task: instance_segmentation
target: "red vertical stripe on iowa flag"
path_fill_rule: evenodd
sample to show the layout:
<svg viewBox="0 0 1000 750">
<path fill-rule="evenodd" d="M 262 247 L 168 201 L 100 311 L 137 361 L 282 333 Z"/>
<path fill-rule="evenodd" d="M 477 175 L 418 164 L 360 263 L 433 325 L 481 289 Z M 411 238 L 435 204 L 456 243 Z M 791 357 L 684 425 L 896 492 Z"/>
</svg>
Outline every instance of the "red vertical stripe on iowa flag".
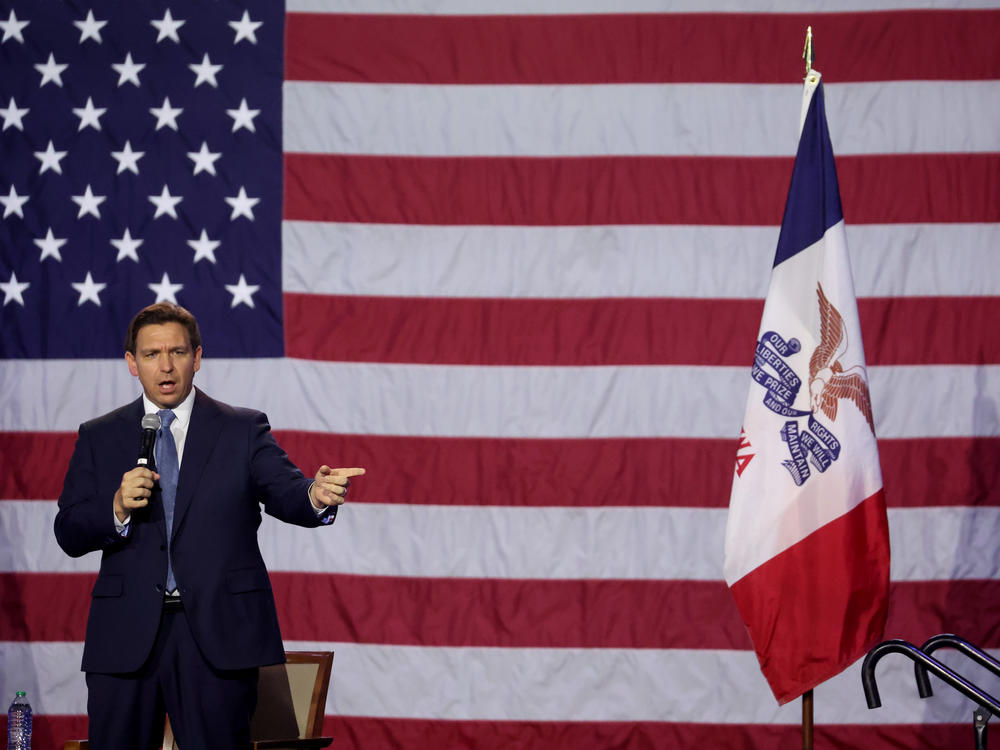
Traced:
<svg viewBox="0 0 1000 750">
<path fill-rule="evenodd" d="M 886 620 L 876 616 L 889 594 L 880 577 L 873 578 L 869 587 L 858 589 L 857 581 L 871 579 L 870 572 L 889 569 L 888 531 L 884 495 L 881 490 L 849 511 L 751 571 L 730 587 L 758 653 L 766 655 L 761 665 L 765 675 L 782 675 L 781 686 L 771 683 L 780 704 L 793 699 L 839 672 L 840 666 L 855 661 L 881 638 Z M 806 654 L 837 655 L 812 662 L 802 656 Z M 870 630 L 851 629 L 853 623 L 870 623 Z"/>
</svg>

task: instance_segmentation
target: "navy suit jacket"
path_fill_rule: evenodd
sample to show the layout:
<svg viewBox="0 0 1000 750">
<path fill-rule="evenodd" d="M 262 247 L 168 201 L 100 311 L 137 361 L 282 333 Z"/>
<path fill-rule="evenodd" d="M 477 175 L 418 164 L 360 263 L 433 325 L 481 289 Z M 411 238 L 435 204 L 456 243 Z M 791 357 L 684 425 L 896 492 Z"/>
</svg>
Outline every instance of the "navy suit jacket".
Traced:
<svg viewBox="0 0 1000 750">
<path fill-rule="evenodd" d="M 274 439 L 264 413 L 225 405 L 197 390 L 181 463 L 171 541 L 174 571 L 192 633 L 205 658 L 217 669 L 241 669 L 285 661 L 272 589 L 256 538 L 262 510 L 284 521 L 307 527 L 323 525 L 308 499 L 309 480 L 294 466 Z M 54 534 L 63 550 L 73 557 L 100 550 L 102 554 L 99 575 L 94 585 L 81 667 L 87 672 L 122 673 L 138 671 L 152 650 L 160 621 L 167 562 L 165 521 L 159 491 L 155 489 L 148 507 L 132 512 L 129 535 L 123 538 L 115 529 L 112 502 L 124 474 L 136 466 L 144 410 L 142 398 L 81 426 L 58 505 Z"/>
</svg>

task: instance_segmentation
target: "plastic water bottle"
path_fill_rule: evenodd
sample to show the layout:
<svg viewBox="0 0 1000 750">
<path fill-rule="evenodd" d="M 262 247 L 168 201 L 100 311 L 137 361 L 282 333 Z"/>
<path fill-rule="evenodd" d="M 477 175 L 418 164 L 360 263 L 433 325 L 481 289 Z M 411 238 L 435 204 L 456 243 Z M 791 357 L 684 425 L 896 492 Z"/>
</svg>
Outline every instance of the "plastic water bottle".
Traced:
<svg viewBox="0 0 1000 750">
<path fill-rule="evenodd" d="M 32 722 L 32 710 L 24 691 L 17 691 L 15 697 L 8 710 L 8 750 L 30 750 L 31 746 Z"/>
</svg>

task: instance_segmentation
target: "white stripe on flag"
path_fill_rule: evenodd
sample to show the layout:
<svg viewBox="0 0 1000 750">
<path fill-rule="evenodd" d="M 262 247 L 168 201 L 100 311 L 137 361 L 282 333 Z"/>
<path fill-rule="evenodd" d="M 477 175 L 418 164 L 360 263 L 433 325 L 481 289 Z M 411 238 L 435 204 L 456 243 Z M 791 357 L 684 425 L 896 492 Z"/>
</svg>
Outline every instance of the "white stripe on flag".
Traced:
<svg viewBox="0 0 1000 750">
<path fill-rule="evenodd" d="M 763 299 L 780 227 L 714 226 L 439 226 L 288 221 L 283 223 L 283 289 L 287 292 L 343 295 L 480 298 L 598 298 L 619 297 Z M 999 224 L 848 225 L 847 235 L 858 296 L 976 296 L 1000 294 L 1000 275 L 994 272 L 1000 229 Z"/>
<path fill-rule="evenodd" d="M 425 156 L 710 156 L 793 156 L 797 124 L 794 118 L 774 118 L 774 112 L 792 112 L 801 95 L 797 84 L 631 84 L 503 86 L 286 82 L 283 91 L 284 120 L 283 143 L 285 152 Z M 1000 81 L 903 81 L 830 85 L 827 89 L 831 121 L 838 124 L 831 132 L 840 155 L 897 153 L 984 152 L 1000 150 L 1000 129 L 983 127 L 983 123 L 1000 121 Z"/>
<path fill-rule="evenodd" d="M 705 650 L 536 649 L 424 647 L 293 641 L 284 643 L 288 650 L 334 650 L 335 658 L 327 704 L 328 715 L 461 720 L 620 721 L 795 724 L 802 720 L 799 706 L 777 707 L 770 697 L 752 652 Z M 879 711 L 866 710 L 856 664 L 816 690 L 816 722 L 822 724 L 966 723 L 969 712 L 969 701 L 954 691 L 940 688 L 932 700 L 920 701 L 914 688 L 911 661 L 885 658 L 878 671 L 879 684 L 887 698 Z M 81 643 L 49 642 L 22 643 L 0 642 L 0 693 L 7 695 L 18 689 L 28 690 L 35 713 L 62 715 L 86 713 L 84 677 L 80 671 Z"/>
<path fill-rule="evenodd" d="M 283 359 L 246 361 L 205 357 L 195 383 L 213 397 L 234 405 L 252 405 L 270 415 L 273 428 L 352 434 L 515 437 L 652 437 L 731 438 L 738 434 L 749 367 L 648 366 L 644 367 L 505 367 L 393 365 L 321 362 Z M 903 366 L 869 368 L 878 436 L 885 438 L 996 435 L 996 426 L 976 412 L 983 397 L 1000 401 L 1000 366 Z M 75 431 L 81 423 L 139 396 L 138 385 L 121 360 L 75 360 L 70 368 L 62 361 L 23 360 L 4 363 L 7 386 L 0 393 L 0 422 L 9 431 L 46 430 Z M 93 384 L 88 400 L 64 398 L 80 381 Z"/>
<path fill-rule="evenodd" d="M 721 580 L 725 509 L 615 507 L 611 508 L 522 508 L 364 503 L 345 505 L 332 529 L 319 532 L 287 525 L 266 517 L 260 531 L 261 549 L 270 570 L 383 576 L 558 580 Z M 1000 528 L 1000 507 L 891 508 L 889 518 L 893 553 L 891 575 L 893 581 L 971 580 L 992 578 L 1000 567 L 1000 547 L 994 543 L 995 529 Z M 95 554 L 70 559 L 57 547 L 52 530 L 55 501 L 0 501 L 0 572 L 17 573 L 97 572 L 100 557 Z"/>
</svg>

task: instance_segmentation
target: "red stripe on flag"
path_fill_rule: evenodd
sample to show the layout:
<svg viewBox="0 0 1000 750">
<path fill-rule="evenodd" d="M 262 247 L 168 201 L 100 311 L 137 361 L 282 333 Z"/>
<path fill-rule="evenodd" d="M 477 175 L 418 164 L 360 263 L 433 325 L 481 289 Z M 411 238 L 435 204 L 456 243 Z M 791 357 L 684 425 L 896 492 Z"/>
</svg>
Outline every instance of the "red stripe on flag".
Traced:
<svg viewBox="0 0 1000 750">
<path fill-rule="evenodd" d="M 728 750 L 760 750 L 764 748 L 792 748 L 800 746 L 802 730 L 798 724 L 733 724 L 720 721 L 706 724 L 640 721 L 620 722 L 508 721 L 433 721 L 409 719 L 327 716 L 324 725 L 324 735 L 334 737 L 336 750 L 370 750 L 374 748 L 401 748 L 418 749 L 461 748 L 465 750 L 601 750 L 672 750 L 698 748 Z M 880 750 L 899 750 L 903 748 L 964 748 L 969 744 L 970 726 L 963 724 L 885 725 L 841 725 L 817 724 L 815 728 L 815 746 L 821 748 Z"/>
<path fill-rule="evenodd" d="M 859 298 L 857 302 L 863 340 L 869 365 L 964 364 L 1000 364 L 1000 297 L 921 297 Z"/>
<path fill-rule="evenodd" d="M 734 469 L 737 439 L 659 438 L 523 439 L 350 435 L 330 435 L 307 432 L 277 431 L 277 437 L 297 466 L 317 467 L 333 456 L 343 457 L 343 465 L 374 467 L 352 490 L 352 501 L 498 506 L 569 507 L 629 506 L 727 508 Z M 878 440 L 887 503 L 890 508 L 1000 506 L 1000 436 L 983 437 L 936 437 Z"/>
<path fill-rule="evenodd" d="M 792 157 L 583 157 L 567 158 L 374 156 L 285 153 L 285 219 L 312 221 L 460 225 L 627 225 L 636 224 L 775 225 L 781 218 L 793 164 Z M 845 216 L 850 224 L 913 222 L 1000 222 L 1000 154 L 902 154 L 838 157 L 837 162 Z"/>
<path fill-rule="evenodd" d="M 984 580 L 970 579 L 952 579 L 936 581 L 911 581 L 890 583 L 889 612 L 884 637 L 904 639 L 919 646 L 931 637 L 943 633 L 955 633 L 983 648 L 1000 649 L 1000 581 L 993 579 Z"/>
<path fill-rule="evenodd" d="M 1000 13 L 994 10 L 942 10 L 857 13 L 778 14 L 774 13 L 627 14 L 498 16 L 417 16 L 290 13 L 286 21 L 286 79 L 295 80 L 439 84 L 541 84 L 695 82 L 789 83 L 800 73 L 801 63 L 793 56 L 775 55 L 774 50 L 801 49 L 804 30 L 810 24 L 821 31 L 823 71 L 836 72 L 835 81 L 1000 79 L 1000 52 L 995 42 L 1000 34 Z M 955 50 L 976 50 L 975 54 L 955 54 Z"/>
<path fill-rule="evenodd" d="M 836 161 L 845 220 L 849 225 L 885 223 L 978 222 L 1000 222 L 1000 153 L 955 153 L 951 154 L 914 154 L 837 156 Z"/>
<path fill-rule="evenodd" d="M 719 723 L 703 724 L 636 721 L 625 722 L 507 721 L 457 721 L 328 716 L 324 724 L 324 735 L 334 737 L 336 750 L 370 750 L 374 748 L 406 748 L 423 750 L 449 748 L 468 750 L 602 750 L 675 750 L 682 748 L 723 748 L 727 750 L 759 750 L 763 748 L 793 747 L 802 730 L 796 725 L 734 724 Z M 883 746 L 862 745 L 868 750 L 883 750 Z"/>
<path fill-rule="evenodd" d="M 599 157 L 553 158 L 356 156 L 285 153 L 285 219 L 300 220 L 456 225 L 465 224 L 561 225 L 606 224 L 685 224 L 758 225 L 775 224 L 779 218 L 792 167 L 791 157 Z M 748 187 L 742 200 L 734 201 L 728 197 L 741 190 Z"/>
<path fill-rule="evenodd" d="M 583 299 L 382 297 L 285 293 L 284 298 L 287 355 L 315 360 L 436 364 L 562 366 L 637 365 L 751 366 L 763 300 L 647 298 Z M 858 301 L 863 337 L 871 356 L 869 365 L 962 364 L 1000 364 L 1000 297 L 864 298 Z M 314 325 L 317 318 L 325 321 L 323 326 Z"/>
<path fill-rule="evenodd" d="M 526 750 L 667 750 L 698 747 L 719 747 L 728 750 L 759 750 L 763 747 L 793 747 L 802 735 L 801 728 L 793 724 L 692 724 L 642 721 L 616 722 L 514 721 L 456 721 L 377 718 L 327 715 L 323 723 L 323 736 L 334 738 L 336 750 L 370 750 L 374 748 L 433 748 L 460 747 L 466 750 L 503 750 L 514 747 Z M 817 725 L 816 740 L 820 747 L 862 747 L 866 750 L 897 750 L 902 747 L 966 747 L 970 728 L 964 724 L 892 724 L 876 726 L 853 726 Z M 87 738 L 87 716 L 35 715 L 32 741 L 37 748 L 61 748 L 66 740 Z M 330 692 L 337 690 L 337 661 L 335 657 Z M 6 734 L 7 717 L 0 718 L 0 733 Z"/>
<path fill-rule="evenodd" d="M 889 572 L 888 528 L 882 490 L 748 573 L 730 587 L 749 631 L 764 674 L 781 705 L 835 675 L 858 659 L 882 637 L 886 620 L 887 584 Z"/>
<path fill-rule="evenodd" d="M 368 467 L 364 481 L 352 486 L 352 501 L 447 505 L 523 507 L 727 507 L 737 439 L 657 438 L 534 439 L 510 438 L 466 438 L 320 434 L 308 432 L 277 431 L 276 437 L 298 467 L 316 467 L 336 456 L 340 464 Z M 992 494 L 1000 506 L 1000 485 Z"/>
<path fill-rule="evenodd" d="M 335 296 L 285 293 L 286 353 L 292 357 L 323 360 L 439 364 L 576 366 L 650 364 L 736 365 L 750 367 L 763 304 L 761 300 L 619 298 L 615 299 L 566 299 L 420 298 Z M 326 322 L 320 328 L 313 324 L 317 316 Z"/>
<path fill-rule="evenodd" d="M 458 647 L 615 648 L 748 650 L 751 643 L 724 581 L 438 579 L 271 572 L 271 580 L 285 640 Z M 1000 648 L 1000 581 L 951 580 L 891 583 L 890 606 L 886 635 L 920 643 L 940 632 L 955 632 L 984 648 Z M 83 641 L 95 573 L 2 573 L 0 578 L 3 606 L 0 610 L 0 631 L 9 642 Z"/>
<path fill-rule="evenodd" d="M 749 750 L 794 746 L 802 734 L 798 725 L 668 723 L 664 722 L 456 721 L 361 717 L 326 715 L 322 735 L 333 737 L 336 750 L 371 750 L 375 748 L 408 748 L 422 750 L 459 747 L 465 750 L 503 750 L 514 747 L 524 750 L 667 750 L 717 747 L 729 750 Z M 816 725 L 817 746 L 873 750 L 924 747 L 956 748 L 968 745 L 969 725 L 963 724 L 888 725 Z M 61 748 L 69 739 L 86 739 L 87 719 L 85 715 L 34 715 L 33 743 L 36 748 Z M 338 688 L 338 671 L 335 657 L 330 689 L 332 695 Z M 6 718 L 0 718 L 0 733 L 6 734 Z"/>
<path fill-rule="evenodd" d="M 271 573 L 283 638 L 289 640 L 378 643 L 421 646 L 543 648 L 617 648 L 750 649 L 750 642 L 724 582 L 700 582 L 665 580 L 563 580 L 445 579 Z"/>
<path fill-rule="evenodd" d="M 91 602 L 91 592 L 97 573 L 0 573 L 0 631 L 5 641 L 83 641 Z"/>
<path fill-rule="evenodd" d="M 0 454 L 4 459 L 3 469 L 0 473 L 0 500 L 8 499 L 23 500 L 30 499 L 53 500 L 59 497 L 76 440 L 76 433 L 62 432 L 10 432 L 0 431 Z"/>
<path fill-rule="evenodd" d="M 725 583 L 652 580 L 600 581 L 411 578 L 270 572 L 283 638 L 289 640 L 374 643 L 428 646 L 544 647 L 557 648 L 705 648 L 748 649 L 750 645 Z M 8 641 L 83 641 L 95 574 L 5 573 L 0 574 L 4 603 L 0 616 L 0 630 Z"/>
<path fill-rule="evenodd" d="M 727 507 L 737 440 L 678 438 L 524 439 L 427 437 L 331 434 L 278 430 L 275 436 L 294 462 L 308 472 L 335 457 L 339 464 L 369 466 L 370 472 L 352 488 L 352 502 L 370 501 L 414 504 L 557 507 L 580 506 Z M 880 439 L 879 446 L 888 507 L 1000 506 L 1000 437 Z M 10 469 L 0 472 L 0 499 L 52 500 L 58 497 L 75 439 L 74 433 L 0 432 L 0 454 L 9 458 Z"/>
<path fill-rule="evenodd" d="M 1000 507 L 1000 436 L 985 437 L 879 439 L 878 443 L 885 495 L 888 508 L 987 506 Z"/>
</svg>

